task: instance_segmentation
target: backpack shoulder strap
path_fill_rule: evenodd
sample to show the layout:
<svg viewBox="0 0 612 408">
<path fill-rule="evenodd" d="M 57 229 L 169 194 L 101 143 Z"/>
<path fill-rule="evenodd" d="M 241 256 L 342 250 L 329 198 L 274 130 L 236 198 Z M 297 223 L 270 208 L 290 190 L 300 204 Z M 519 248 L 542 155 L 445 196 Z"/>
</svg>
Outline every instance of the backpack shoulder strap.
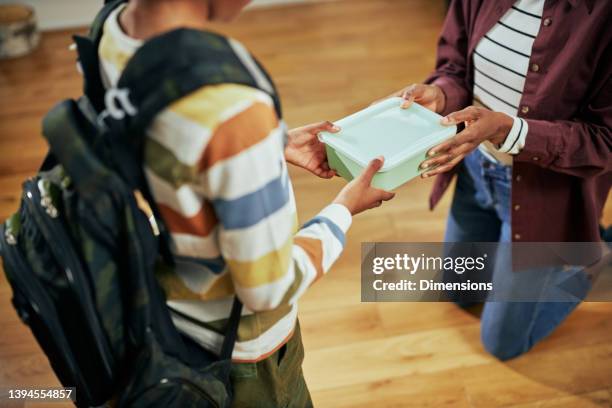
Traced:
<svg viewBox="0 0 612 408">
<path fill-rule="evenodd" d="M 104 109 L 104 101 L 105 89 L 101 77 L 98 54 L 98 48 L 104 32 L 104 24 L 112 12 L 122 4 L 127 2 L 127 0 L 107 0 L 104 6 L 96 16 L 90 28 L 88 36 L 72 36 L 77 48 L 79 61 L 78 62 L 82 69 L 84 80 L 84 94 L 96 110 L 100 111 Z"/>
<path fill-rule="evenodd" d="M 276 89 L 269 76 L 261 66 L 240 43 L 214 33 L 190 29 L 178 29 L 149 40 L 138 50 L 128 63 L 121 76 L 116 89 L 107 91 L 105 102 L 110 124 L 122 127 L 126 134 L 135 135 L 147 128 L 158 113 L 177 100 L 205 86 L 226 83 L 241 84 L 261 90 L 272 98 L 278 115 L 282 115 L 280 104 Z"/>
<path fill-rule="evenodd" d="M 94 19 L 90 27 L 88 36 L 96 45 L 100 42 L 103 32 L 104 24 L 112 12 L 118 7 L 122 4 L 127 3 L 128 0 L 105 0 L 104 6 L 102 8 L 98 13 Z"/>
</svg>

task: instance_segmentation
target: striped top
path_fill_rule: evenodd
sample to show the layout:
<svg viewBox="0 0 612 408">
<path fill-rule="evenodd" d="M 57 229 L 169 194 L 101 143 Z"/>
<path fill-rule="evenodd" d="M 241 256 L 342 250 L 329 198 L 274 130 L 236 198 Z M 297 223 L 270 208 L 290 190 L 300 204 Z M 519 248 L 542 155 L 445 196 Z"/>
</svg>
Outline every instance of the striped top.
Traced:
<svg viewBox="0 0 612 408">
<path fill-rule="evenodd" d="M 299 229 L 295 202 L 284 156 L 284 126 L 277 116 L 269 95 L 257 89 L 235 84 L 223 84 L 204 87 L 171 105 L 156 118 L 149 130 L 145 150 L 144 170 L 160 212 L 172 236 L 177 264 L 171 271 L 160 265 L 156 274 L 167 295 L 174 322 L 178 329 L 209 350 L 219 352 L 223 338 L 221 334 L 231 310 L 234 294 L 238 295 L 244 306 L 233 356 L 234 361 L 249 362 L 261 360 L 274 352 L 291 337 L 296 323 L 297 301 L 312 283 L 325 274 L 344 249 L 345 235 L 352 221 L 349 211 L 342 205 L 332 204 Z M 104 82 L 107 87 L 115 86 L 128 60 L 143 43 L 124 34 L 117 20 L 121 7 L 106 21 L 99 51 Z M 257 69 L 247 51 L 237 41 L 229 40 L 235 52 L 249 70 Z M 252 73 L 256 79 L 266 80 L 260 71 Z"/>
<path fill-rule="evenodd" d="M 475 49 L 473 56 L 474 68 L 474 105 L 483 106 L 494 111 L 506 113 L 514 118 L 514 124 L 505 141 L 501 146 L 497 147 L 489 142 L 482 144 L 480 148 L 483 153 L 493 160 L 509 165 L 513 163 L 510 155 L 518 154 L 525 144 L 528 131 L 528 125 L 526 121 L 516 117 L 523 91 L 527 72 L 531 69 L 539 70 L 538 65 L 529 65 L 533 43 L 540 30 L 544 0 L 519 0 L 509 9 L 488 33 L 484 36 Z"/>
</svg>

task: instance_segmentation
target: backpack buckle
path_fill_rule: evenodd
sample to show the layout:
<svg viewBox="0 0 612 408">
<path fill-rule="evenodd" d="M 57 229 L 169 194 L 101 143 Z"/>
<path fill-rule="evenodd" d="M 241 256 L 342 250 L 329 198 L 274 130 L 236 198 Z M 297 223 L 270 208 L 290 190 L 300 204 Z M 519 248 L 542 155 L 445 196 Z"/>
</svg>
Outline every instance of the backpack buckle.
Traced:
<svg viewBox="0 0 612 408">
<path fill-rule="evenodd" d="M 113 123 L 107 123 L 107 119 L 111 119 L 114 123 L 121 122 L 127 117 L 132 117 L 137 115 L 138 111 L 130 99 L 130 90 L 127 88 L 110 88 L 106 91 L 104 99 L 105 109 L 99 115 L 97 120 L 99 125 L 104 128 L 113 128 Z"/>
<path fill-rule="evenodd" d="M 18 245 L 17 244 L 17 239 L 15 235 L 8 230 L 6 230 L 5 233 L 5 239 L 7 243 L 8 244 L 12 246 Z"/>
<path fill-rule="evenodd" d="M 5 223 L 4 236 L 5 240 L 8 245 L 14 246 L 18 244 L 17 236 L 18 236 L 21 225 L 20 219 L 18 214 L 14 214 L 14 215 L 8 218 Z"/>
</svg>

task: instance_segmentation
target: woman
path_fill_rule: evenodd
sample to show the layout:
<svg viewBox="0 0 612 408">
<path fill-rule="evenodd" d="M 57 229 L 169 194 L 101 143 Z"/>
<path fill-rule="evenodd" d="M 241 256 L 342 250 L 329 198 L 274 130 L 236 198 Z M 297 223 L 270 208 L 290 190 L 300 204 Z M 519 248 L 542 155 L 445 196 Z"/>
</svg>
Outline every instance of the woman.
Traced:
<svg viewBox="0 0 612 408">
<path fill-rule="evenodd" d="M 412 85 L 395 94 L 406 98 L 405 107 L 414 101 L 445 116 L 441 123 L 467 125 L 453 139 L 433 148 L 422 165 L 425 177 L 438 176 L 429 203 L 434 208 L 456 173 L 458 178 L 445 236 L 446 242 L 596 242 L 600 240 L 598 224 L 612 181 L 612 32 L 608 27 L 612 17 L 612 3 L 589 0 L 506 0 L 500 1 L 465 0 L 452 2 L 439 42 L 436 70 L 423 84 Z M 500 359 L 512 358 L 525 352 L 555 329 L 580 302 L 487 302 L 483 310 L 481 334 L 485 348 Z M 493 274 L 498 275 L 505 272 L 498 267 Z"/>
</svg>

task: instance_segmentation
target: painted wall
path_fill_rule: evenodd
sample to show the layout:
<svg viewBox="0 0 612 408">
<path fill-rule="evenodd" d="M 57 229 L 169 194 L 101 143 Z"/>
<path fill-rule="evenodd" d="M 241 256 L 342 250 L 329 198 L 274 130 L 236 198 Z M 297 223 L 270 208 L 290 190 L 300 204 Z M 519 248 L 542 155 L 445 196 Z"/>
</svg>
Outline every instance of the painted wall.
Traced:
<svg viewBox="0 0 612 408">
<path fill-rule="evenodd" d="M 0 0 L 0 4 L 15 3 L 15 2 L 28 4 L 34 7 L 37 13 L 39 20 L 39 25 L 41 29 L 57 29 L 82 26 L 86 25 L 91 21 L 103 2 L 102 0 Z M 254 0 L 251 7 L 268 6 L 281 4 L 285 4 L 305 2 L 310 0 Z"/>
</svg>

